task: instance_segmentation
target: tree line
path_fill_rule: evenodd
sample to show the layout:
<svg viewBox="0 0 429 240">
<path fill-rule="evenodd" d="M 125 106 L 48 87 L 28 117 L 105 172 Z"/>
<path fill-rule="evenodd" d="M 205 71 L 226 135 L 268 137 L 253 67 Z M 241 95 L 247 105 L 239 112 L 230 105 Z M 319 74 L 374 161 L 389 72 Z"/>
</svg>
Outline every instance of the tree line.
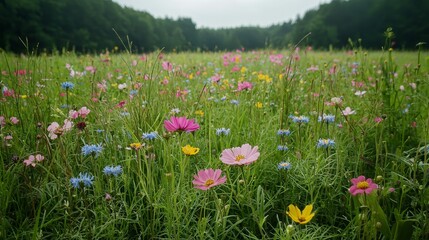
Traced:
<svg viewBox="0 0 429 240">
<path fill-rule="evenodd" d="M 125 44 L 136 52 L 150 52 L 162 48 L 166 51 L 211 51 L 222 50 L 274 48 L 283 49 L 301 40 L 308 32 L 312 33 L 309 37 L 305 38 L 303 44 L 319 49 L 336 48 L 345 48 L 359 39 L 364 48 L 380 49 L 384 43 L 383 33 L 388 27 L 392 27 L 395 34 L 395 47 L 405 49 L 415 49 L 416 43 L 429 41 L 429 22 L 425 16 L 429 9 L 429 0 L 335 0 L 308 11 L 301 17 L 267 27 L 247 26 L 217 29 L 205 28 L 196 28 L 196 24 L 189 18 L 155 18 L 149 13 L 122 6 L 110 0 L 0 0 L 0 47 L 6 51 L 19 52 L 25 51 L 27 38 L 31 46 L 50 51 L 63 48 L 80 52 L 101 51 Z"/>
</svg>

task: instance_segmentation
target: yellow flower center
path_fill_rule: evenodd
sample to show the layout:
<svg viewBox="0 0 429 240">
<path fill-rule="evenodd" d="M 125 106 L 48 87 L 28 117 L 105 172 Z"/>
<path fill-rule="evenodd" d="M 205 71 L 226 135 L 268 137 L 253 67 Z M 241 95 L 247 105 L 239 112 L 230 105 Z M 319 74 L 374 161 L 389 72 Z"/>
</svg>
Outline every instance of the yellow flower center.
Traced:
<svg viewBox="0 0 429 240">
<path fill-rule="evenodd" d="M 240 161 L 243 159 L 245 159 L 245 156 L 241 155 L 237 155 L 235 159 L 235 161 L 239 162 Z"/>
<path fill-rule="evenodd" d="M 360 189 L 367 189 L 369 186 L 368 182 L 364 181 L 361 181 L 363 182 L 359 182 L 357 185 L 357 188 Z"/>
<path fill-rule="evenodd" d="M 204 186 L 208 187 L 209 186 L 213 184 L 214 184 L 214 180 L 210 179 L 206 180 L 206 182 L 204 184 Z"/>
</svg>

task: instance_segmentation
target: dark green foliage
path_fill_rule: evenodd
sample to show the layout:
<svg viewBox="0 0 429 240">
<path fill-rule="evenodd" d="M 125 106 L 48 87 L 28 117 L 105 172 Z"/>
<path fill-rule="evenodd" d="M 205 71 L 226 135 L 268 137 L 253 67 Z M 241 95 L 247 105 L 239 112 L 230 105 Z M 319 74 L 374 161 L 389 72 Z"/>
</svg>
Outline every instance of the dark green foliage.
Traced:
<svg viewBox="0 0 429 240">
<path fill-rule="evenodd" d="M 425 18 L 426 14 L 429 10 L 429 2 L 422 0 L 405 1 L 399 0 L 334 0 L 330 3 L 322 4 L 316 9 L 310 10 L 295 20 L 264 28 L 247 26 L 225 29 L 196 28 L 196 24 L 190 18 L 168 19 L 157 19 L 148 13 L 121 6 L 111 0 L 87 0 L 83 1 L 67 0 L 0 0 L 0 48 L 15 52 L 22 52 L 27 48 L 20 42 L 28 40 L 30 49 L 53 50 L 60 48 L 82 52 L 100 51 L 123 45 L 112 29 L 124 40 L 128 36 L 133 51 L 142 52 L 150 52 L 162 48 L 166 51 L 191 51 L 202 50 L 206 51 L 221 50 L 275 48 L 284 48 L 297 42 L 308 33 L 312 32 L 311 36 L 305 40 L 304 44 L 320 49 L 331 47 L 340 48 L 347 46 L 350 38 L 353 42 L 361 38 L 363 47 L 373 49 L 381 49 L 384 36 L 380 34 L 388 27 L 392 27 L 397 36 L 394 40 L 394 48 L 415 49 L 416 43 L 429 41 L 429 25 Z"/>
</svg>

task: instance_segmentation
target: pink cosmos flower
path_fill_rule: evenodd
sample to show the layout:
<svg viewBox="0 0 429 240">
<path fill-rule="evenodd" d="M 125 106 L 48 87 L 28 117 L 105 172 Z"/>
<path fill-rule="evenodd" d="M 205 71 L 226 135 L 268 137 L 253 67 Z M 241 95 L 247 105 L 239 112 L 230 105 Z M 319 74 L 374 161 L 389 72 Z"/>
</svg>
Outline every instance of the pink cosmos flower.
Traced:
<svg viewBox="0 0 429 240">
<path fill-rule="evenodd" d="M 374 183 L 373 182 L 371 178 L 366 179 L 365 176 L 359 176 L 359 177 L 351 179 L 351 181 L 353 185 L 349 188 L 349 192 L 354 196 L 360 194 L 370 194 L 372 191 L 377 189 L 378 187 L 378 185 Z"/>
<path fill-rule="evenodd" d="M 37 156 L 31 155 L 27 158 L 29 159 L 24 160 L 23 162 L 26 166 L 30 166 L 35 167 L 37 162 L 42 162 L 44 160 L 44 156 L 43 156 L 40 154 L 35 155 Z"/>
<path fill-rule="evenodd" d="M 194 186 L 194 188 L 197 188 L 203 190 L 207 190 L 211 188 L 212 187 L 222 184 L 226 182 L 226 178 L 225 176 L 221 177 L 222 171 L 219 169 L 214 170 L 210 168 L 210 169 L 201 170 L 196 174 L 198 175 L 194 175 L 194 179 L 192 182 Z"/>
<path fill-rule="evenodd" d="M 162 63 L 162 68 L 167 71 L 171 71 L 173 70 L 173 66 L 170 62 L 166 61 L 165 61 L 163 62 Z"/>
<path fill-rule="evenodd" d="M 256 146 L 252 148 L 252 146 L 246 143 L 241 146 L 223 150 L 220 158 L 223 163 L 230 165 L 248 165 L 257 160 L 260 154 L 258 151 L 258 146 Z"/>
<path fill-rule="evenodd" d="M 188 119 L 185 117 L 178 117 L 172 116 L 169 120 L 165 120 L 164 123 L 164 127 L 165 127 L 167 131 L 171 132 L 182 131 L 189 132 L 193 132 L 199 129 L 200 127 L 195 121 L 194 119 Z"/>
<path fill-rule="evenodd" d="M 345 110 L 342 111 L 342 113 L 345 117 L 346 116 L 350 115 L 355 114 L 355 110 L 353 110 L 349 107 L 346 107 Z"/>
<path fill-rule="evenodd" d="M 252 83 L 246 81 L 238 83 L 238 91 L 247 90 L 253 89 L 251 88 L 253 87 Z"/>
<path fill-rule="evenodd" d="M 86 118 L 87 115 L 91 112 L 88 108 L 84 106 L 85 107 L 83 107 L 78 110 L 78 114 L 81 116 L 79 117 Z"/>
</svg>

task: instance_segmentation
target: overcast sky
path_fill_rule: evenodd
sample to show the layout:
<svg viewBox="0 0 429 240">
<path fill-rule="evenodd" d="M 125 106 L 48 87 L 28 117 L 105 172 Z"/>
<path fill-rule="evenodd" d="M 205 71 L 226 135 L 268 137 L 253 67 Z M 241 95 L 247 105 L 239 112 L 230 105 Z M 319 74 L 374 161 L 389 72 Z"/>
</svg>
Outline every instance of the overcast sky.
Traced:
<svg viewBox="0 0 429 240">
<path fill-rule="evenodd" d="M 191 18 L 198 27 L 208 27 L 213 28 L 247 26 L 259 26 L 264 27 L 291 20 L 295 20 L 298 14 L 302 16 L 307 10 L 317 8 L 319 4 L 329 2 L 329 0 L 112 0 L 123 6 L 131 7 L 137 10 L 146 11 L 156 18 L 162 18 L 169 17 L 175 19 L 179 17 L 186 17 Z"/>
</svg>

